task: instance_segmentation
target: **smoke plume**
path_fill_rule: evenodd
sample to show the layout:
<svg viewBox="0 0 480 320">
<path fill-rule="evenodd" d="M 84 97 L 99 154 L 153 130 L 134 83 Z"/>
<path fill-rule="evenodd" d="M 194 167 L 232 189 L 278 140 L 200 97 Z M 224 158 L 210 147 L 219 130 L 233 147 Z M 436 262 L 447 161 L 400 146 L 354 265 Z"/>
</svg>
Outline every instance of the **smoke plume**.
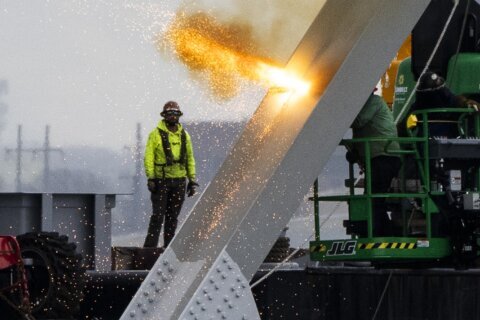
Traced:
<svg viewBox="0 0 480 320">
<path fill-rule="evenodd" d="M 205 12 L 215 17 L 224 24 L 233 24 L 249 26 L 251 33 L 250 33 L 258 52 L 264 53 L 270 58 L 282 64 L 286 63 L 313 20 L 323 6 L 326 0 L 313 1 L 311 0 L 201 0 L 197 1 L 185 1 L 183 12 Z"/>
<path fill-rule="evenodd" d="M 241 88 L 243 79 L 255 81 L 270 87 L 273 81 L 271 74 L 278 74 L 278 69 L 286 62 L 315 16 L 321 8 L 322 2 L 284 0 L 285 1 L 225 1 L 214 4 L 204 1 L 186 4 L 179 10 L 166 32 L 158 36 L 157 43 L 159 49 L 173 52 L 180 61 L 189 68 L 195 78 L 200 79 L 217 98 L 228 99 L 237 94 Z"/>
</svg>

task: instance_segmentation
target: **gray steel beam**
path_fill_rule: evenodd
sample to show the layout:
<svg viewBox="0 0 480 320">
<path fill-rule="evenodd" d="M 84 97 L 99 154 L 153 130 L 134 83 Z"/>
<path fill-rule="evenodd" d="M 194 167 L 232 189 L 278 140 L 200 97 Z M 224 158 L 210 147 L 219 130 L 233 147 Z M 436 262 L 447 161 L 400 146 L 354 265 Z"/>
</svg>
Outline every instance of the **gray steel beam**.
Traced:
<svg viewBox="0 0 480 320">
<path fill-rule="evenodd" d="M 41 203 L 42 208 L 41 209 L 41 230 L 44 231 L 52 231 L 53 229 L 53 194 L 49 193 L 43 193 L 45 194 L 41 194 L 42 204 Z"/>
<path fill-rule="evenodd" d="M 101 272 L 107 272 L 112 269 L 111 252 L 111 228 L 112 230 L 111 221 L 111 209 L 115 207 L 115 196 L 103 194 L 96 194 L 94 200 L 94 220 L 95 230 L 94 228 L 95 244 L 94 246 L 95 250 L 95 270 Z"/>
<path fill-rule="evenodd" d="M 219 280 L 212 275 L 216 272 L 225 275 L 225 281 L 231 278 L 228 270 L 242 273 L 239 283 L 249 281 L 320 172 L 398 49 L 428 4 L 428 0 L 406 0 L 400 1 L 378 0 L 329 0 L 322 9 L 289 61 L 287 68 L 313 84 L 309 95 L 301 98 L 287 97 L 283 94 L 268 94 L 247 125 L 240 139 L 170 245 L 154 266 L 121 319 L 200 319 L 221 318 L 222 312 L 210 314 L 207 300 L 221 303 L 215 290 L 209 295 L 206 283 Z M 225 269 L 223 260 L 228 260 L 232 269 Z M 242 318 L 241 313 L 232 313 L 232 318 Z M 223 285 L 233 285 L 224 281 Z"/>
</svg>

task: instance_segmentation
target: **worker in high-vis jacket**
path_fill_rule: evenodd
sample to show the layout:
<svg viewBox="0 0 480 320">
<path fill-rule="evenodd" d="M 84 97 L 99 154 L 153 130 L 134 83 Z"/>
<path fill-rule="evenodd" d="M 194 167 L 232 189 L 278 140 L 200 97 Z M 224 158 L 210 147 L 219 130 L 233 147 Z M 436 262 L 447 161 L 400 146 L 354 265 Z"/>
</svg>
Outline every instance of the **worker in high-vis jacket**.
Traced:
<svg viewBox="0 0 480 320">
<path fill-rule="evenodd" d="M 195 162 L 191 138 L 179 122 L 179 118 L 183 115 L 178 104 L 172 100 L 164 105 L 163 110 L 160 114 L 163 118 L 149 135 L 145 151 L 144 162 L 148 188 L 151 193 L 152 212 L 144 247 L 157 247 L 162 225 L 164 220 L 164 239 L 163 248 L 167 247 L 170 242 L 174 237 L 178 222 L 178 216 L 181 210 L 185 197 L 185 192 L 189 197 L 194 195 L 198 186 L 196 181 Z"/>
</svg>

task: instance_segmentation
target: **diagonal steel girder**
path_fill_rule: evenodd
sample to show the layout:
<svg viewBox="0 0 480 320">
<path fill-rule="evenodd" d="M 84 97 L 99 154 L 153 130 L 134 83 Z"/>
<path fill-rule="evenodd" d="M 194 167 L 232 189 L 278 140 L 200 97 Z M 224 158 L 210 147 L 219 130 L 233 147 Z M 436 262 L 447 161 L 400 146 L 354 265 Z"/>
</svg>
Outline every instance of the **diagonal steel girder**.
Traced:
<svg viewBox="0 0 480 320">
<path fill-rule="evenodd" d="M 248 288 L 241 294 L 231 282 L 238 281 L 245 288 L 273 245 L 282 228 L 286 225 L 333 152 L 398 49 L 428 5 L 429 0 L 329 0 L 323 7 L 293 54 L 286 68 L 312 84 L 309 94 L 302 97 L 287 94 L 271 93 L 265 97 L 217 174 L 193 209 L 170 245 L 156 263 L 127 308 L 121 319 L 205 319 L 226 317 L 221 307 L 216 307 L 217 313 L 209 313 L 208 300 L 215 301 L 215 290 L 230 286 L 237 297 L 243 294 L 251 297 L 243 302 L 255 307 Z M 228 296 L 222 297 L 230 308 L 229 315 L 242 313 L 242 308 L 231 304 Z M 229 270 L 235 274 L 236 280 L 229 278 Z M 217 279 L 214 269 L 222 276 Z M 203 317 L 200 310 L 206 311 Z"/>
</svg>

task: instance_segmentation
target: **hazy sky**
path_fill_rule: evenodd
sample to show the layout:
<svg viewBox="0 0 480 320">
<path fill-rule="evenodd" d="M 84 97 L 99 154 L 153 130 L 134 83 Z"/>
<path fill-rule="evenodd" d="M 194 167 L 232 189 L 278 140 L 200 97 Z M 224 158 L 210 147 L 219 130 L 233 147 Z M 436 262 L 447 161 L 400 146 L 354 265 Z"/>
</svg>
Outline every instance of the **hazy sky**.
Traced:
<svg viewBox="0 0 480 320">
<path fill-rule="evenodd" d="M 264 93 L 265 89 L 250 85 L 233 100 L 221 102 L 211 99 L 206 91 L 193 80 L 188 70 L 177 62 L 173 56 L 162 54 L 155 48 L 152 39 L 163 30 L 180 6 L 208 12 L 221 12 L 223 17 L 247 15 L 246 20 L 256 21 L 258 38 L 272 40 L 271 49 L 279 52 L 278 57 L 283 59 L 289 55 L 316 13 L 311 7 L 318 8 L 324 2 L 283 0 L 280 5 L 272 0 L 223 0 L 195 1 L 195 6 L 180 1 L 52 0 L 37 1 L 21 0 L 0 0 L 0 79 L 8 80 L 8 94 L 0 96 L 1 101 L 9 106 L 5 114 L 0 112 L 0 123 L 4 124 L 0 132 L 1 146 L 13 147 L 16 142 L 17 125 L 22 123 L 25 143 L 43 143 L 45 124 L 51 125 L 51 144 L 61 146 L 75 144 L 101 146 L 117 148 L 134 142 L 135 122 L 141 122 L 144 129 L 144 136 L 157 123 L 161 106 L 168 100 L 175 100 L 179 102 L 185 114 L 184 120 L 240 119 L 249 116 L 256 108 Z M 278 34 L 282 32 L 295 33 L 295 36 Z M 288 23 L 284 17 L 289 14 L 291 18 Z M 277 37 L 284 39 L 284 43 L 279 41 Z M 282 28 L 273 26 L 280 23 Z M 265 19 L 258 19 L 264 14 Z"/>
</svg>

